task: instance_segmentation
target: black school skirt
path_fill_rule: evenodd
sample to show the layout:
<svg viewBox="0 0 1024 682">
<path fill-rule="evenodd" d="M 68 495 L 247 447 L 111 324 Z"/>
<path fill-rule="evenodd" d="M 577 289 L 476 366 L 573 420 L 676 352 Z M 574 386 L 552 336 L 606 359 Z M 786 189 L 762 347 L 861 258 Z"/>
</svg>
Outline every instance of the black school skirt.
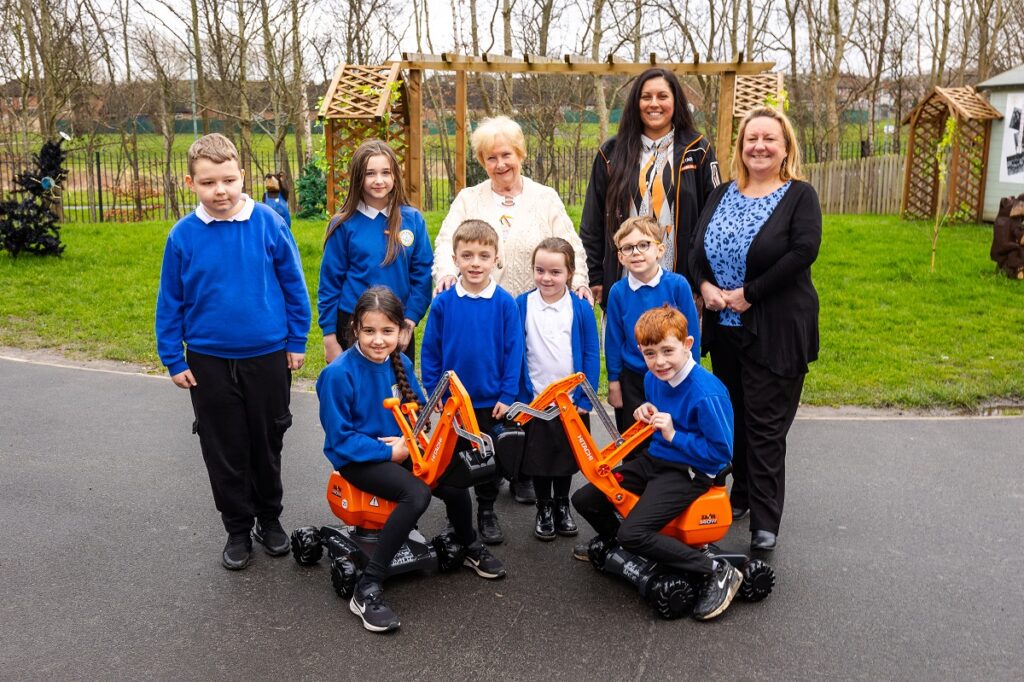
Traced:
<svg viewBox="0 0 1024 682">
<path fill-rule="evenodd" d="M 579 470 L 560 419 L 549 421 L 533 419 L 526 426 L 526 445 L 521 469 L 522 475 L 547 477 L 572 476 Z M 590 418 L 589 414 L 580 416 L 589 432 L 590 426 Z"/>
</svg>

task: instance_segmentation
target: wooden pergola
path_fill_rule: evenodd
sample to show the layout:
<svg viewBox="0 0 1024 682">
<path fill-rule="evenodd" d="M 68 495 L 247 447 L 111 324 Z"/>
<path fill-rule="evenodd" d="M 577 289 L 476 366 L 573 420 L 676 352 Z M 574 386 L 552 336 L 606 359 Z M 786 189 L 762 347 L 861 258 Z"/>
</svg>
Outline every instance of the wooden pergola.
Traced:
<svg viewBox="0 0 1024 682">
<path fill-rule="evenodd" d="M 906 219 L 926 219 L 934 217 L 939 201 L 939 173 L 937 149 L 945 134 L 946 120 L 953 116 L 959 133 L 953 138 L 948 171 L 946 204 L 953 215 L 972 220 L 981 220 L 984 202 L 985 176 L 988 160 L 988 150 L 992 121 L 1003 117 L 972 87 L 945 88 L 936 86 L 901 122 L 910 126 L 901 209 L 901 216 Z"/>
<path fill-rule="evenodd" d="M 781 102 L 782 74 L 767 73 L 774 66 L 774 62 L 744 62 L 741 55 L 735 62 L 662 62 L 653 53 L 645 63 L 625 62 L 613 57 L 602 63 L 572 54 L 560 59 L 530 55 L 519 58 L 486 54 L 481 56 L 414 54 L 405 53 L 401 61 L 378 66 L 340 65 L 321 106 L 320 115 L 325 121 L 328 172 L 327 177 L 328 211 L 333 212 L 346 183 L 347 164 L 337 162 L 367 137 L 381 137 L 389 142 L 403 162 L 408 198 L 416 206 L 421 206 L 423 181 L 423 71 L 453 71 L 455 84 L 455 156 L 456 192 L 466 187 L 467 81 L 467 73 L 595 75 L 638 75 L 652 66 L 660 66 L 680 75 L 718 75 L 721 79 L 717 134 L 715 148 L 724 177 L 728 175 L 734 121 L 753 107 L 762 105 L 769 97 Z"/>
</svg>

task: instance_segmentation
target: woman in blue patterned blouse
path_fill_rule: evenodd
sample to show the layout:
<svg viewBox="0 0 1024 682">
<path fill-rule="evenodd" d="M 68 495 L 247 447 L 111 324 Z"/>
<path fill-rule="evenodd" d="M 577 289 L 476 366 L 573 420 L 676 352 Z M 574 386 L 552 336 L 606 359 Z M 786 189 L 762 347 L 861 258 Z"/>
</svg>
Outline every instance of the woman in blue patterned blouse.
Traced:
<svg viewBox="0 0 1024 682">
<path fill-rule="evenodd" d="M 730 497 L 735 519 L 750 513 L 751 547 L 755 550 L 775 549 L 784 503 L 786 438 L 796 412 L 809 363 L 818 358 L 818 299 L 811 277 L 811 266 L 817 256 L 821 239 L 821 213 L 816 191 L 800 177 L 800 155 L 791 124 L 785 115 L 766 106 L 750 111 L 741 122 L 732 161 L 733 181 L 718 187 L 710 196 L 697 227 L 691 269 L 706 307 L 702 331 L 702 353 L 710 353 L 714 373 L 729 389 L 735 417 L 734 481 Z"/>
</svg>

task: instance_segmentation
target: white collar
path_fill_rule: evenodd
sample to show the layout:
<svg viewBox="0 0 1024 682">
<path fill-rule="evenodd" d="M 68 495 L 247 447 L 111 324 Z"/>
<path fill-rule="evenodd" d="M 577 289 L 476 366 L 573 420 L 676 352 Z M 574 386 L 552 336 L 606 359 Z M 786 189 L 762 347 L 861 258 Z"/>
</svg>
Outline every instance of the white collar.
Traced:
<svg viewBox="0 0 1024 682">
<path fill-rule="evenodd" d="M 365 354 L 361 349 L 357 341 L 353 345 L 353 346 L 360 356 L 361 356 L 367 361 L 374 365 L 382 365 L 390 361 L 389 359 L 379 362 L 373 360 L 367 356 Z"/>
<path fill-rule="evenodd" d="M 667 139 L 674 136 L 674 128 L 663 136 L 655 140 L 654 140 L 643 134 L 641 134 L 641 142 L 644 151 L 653 151 Z"/>
<path fill-rule="evenodd" d="M 571 295 L 567 287 L 562 297 L 553 303 L 547 303 L 543 298 L 539 289 L 535 289 L 529 294 L 528 299 L 536 303 L 540 310 L 553 309 L 560 312 L 572 308 Z"/>
<path fill-rule="evenodd" d="M 656 287 L 660 283 L 664 271 L 659 264 L 658 270 L 654 277 L 648 282 L 643 282 L 634 276 L 632 272 L 627 271 L 627 281 L 628 285 L 632 291 L 636 291 L 645 286 Z"/>
<path fill-rule="evenodd" d="M 244 204 L 241 210 L 232 217 L 224 219 L 213 217 L 200 202 L 195 209 L 196 216 L 205 224 L 209 224 L 215 221 L 231 222 L 232 221 L 245 221 L 251 218 L 255 205 L 254 200 L 243 192 L 240 197 Z"/>
<path fill-rule="evenodd" d="M 466 290 L 461 284 L 461 274 L 456 283 L 455 288 L 457 294 L 460 298 L 463 297 L 489 299 L 494 296 L 497 286 L 496 282 L 491 276 L 488 286 L 478 293 L 472 293 Z"/>
<path fill-rule="evenodd" d="M 687 361 L 679 372 L 668 380 L 668 384 L 673 388 L 677 387 L 685 380 L 696 365 L 691 352 L 690 356 Z"/>
<path fill-rule="evenodd" d="M 386 206 L 382 211 L 369 206 L 362 201 L 359 201 L 357 208 L 358 211 L 373 221 L 380 213 L 388 217 L 388 209 Z"/>
</svg>

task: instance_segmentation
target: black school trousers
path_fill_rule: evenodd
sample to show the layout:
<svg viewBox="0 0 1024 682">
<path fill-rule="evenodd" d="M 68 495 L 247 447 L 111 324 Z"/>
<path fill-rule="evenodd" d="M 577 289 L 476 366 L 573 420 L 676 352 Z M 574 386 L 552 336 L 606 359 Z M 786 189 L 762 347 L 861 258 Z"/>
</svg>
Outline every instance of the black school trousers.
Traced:
<svg viewBox="0 0 1024 682">
<path fill-rule="evenodd" d="M 195 415 L 193 430 L 199 437 L 216 507 L 229 534 L 249 533 L 255 519 L 266 521 L 278 519 L 282 510 L 281 458 L 284 432 L 291 426 L 292 416 L 289 410 L 291 377 L 285 350 L 244 359 L 228 359 L 188 351 L 186 359 L 198 385 L 189 389 Z"/>
<path fill-rule="evenodd" d="M 778 375 L 752 359 L 742 346 L 743 333 L 741 328 L 720 326 L 716 332 L 715 341 L 710 351 L 714 375 L 721 380 L 729 392 L 734 414 L 733 486 L 729 497 L 733 508 L 750 508 L 750 529 L 779 532 L 785 497 L 785 471 L 786 439 L 799 405 L 805 374 L 789 377 Z"/>
<path fill-rule="evenodd" d="M 614 506 L 597 487 L 589 483 L 572 495 L 572 505 L 601 537 L 616 538 L 623 548 L 638 555 L 681 570 L 710 575 L 714 565 L 708 556 L 676 539 L 660 533 L 666 524 L 680 514 L 711 487 L 713 479 L 699 472 L 691 474 L 691 470 L 684 465 L 654 458 L 645 452 L 614 470 L 622 476 L 621 484 L 623 488 L 640 495 L 640 499 L 623 521 L 619 522 Z"/>
<path fill-rule="evenodd" d="M 644 377 L 646 373 L 637 373 L 629 369 L 623 368 L 620 373 L 619 381 L 621 389 L 623 404 L 623 408 L 614 408 L 616 424 L 620 435 L 635 423 L 634 414 L 637 408 L 646 402 L 644 386 Z M 623 461 L 631 461 L 641 453 L 646 451 L 650 443 L 650 437 L 641 442 L 629 453 L 625 456 Z"/>
<path fill-rule="evenodd" d="M 360 490 L 396 503 L 396 507 L 381 530 L 376 547 L 364 574 L 365 581 L 381 583 L 386 578 L 391 562 L 429 505 L 432 495 L 442 500 L 446 507 L 447 516 L 454 529 L 456 540 L 467 548 L 478 541 L 472 522 L 472 503 L 467 489 L 439 485 L 432 491 L 424 482 L 412 474 L 410 470 L 396 462 L 372 462 L 353 462 L 338 469 L 340 475 Z"/>
</svg>

